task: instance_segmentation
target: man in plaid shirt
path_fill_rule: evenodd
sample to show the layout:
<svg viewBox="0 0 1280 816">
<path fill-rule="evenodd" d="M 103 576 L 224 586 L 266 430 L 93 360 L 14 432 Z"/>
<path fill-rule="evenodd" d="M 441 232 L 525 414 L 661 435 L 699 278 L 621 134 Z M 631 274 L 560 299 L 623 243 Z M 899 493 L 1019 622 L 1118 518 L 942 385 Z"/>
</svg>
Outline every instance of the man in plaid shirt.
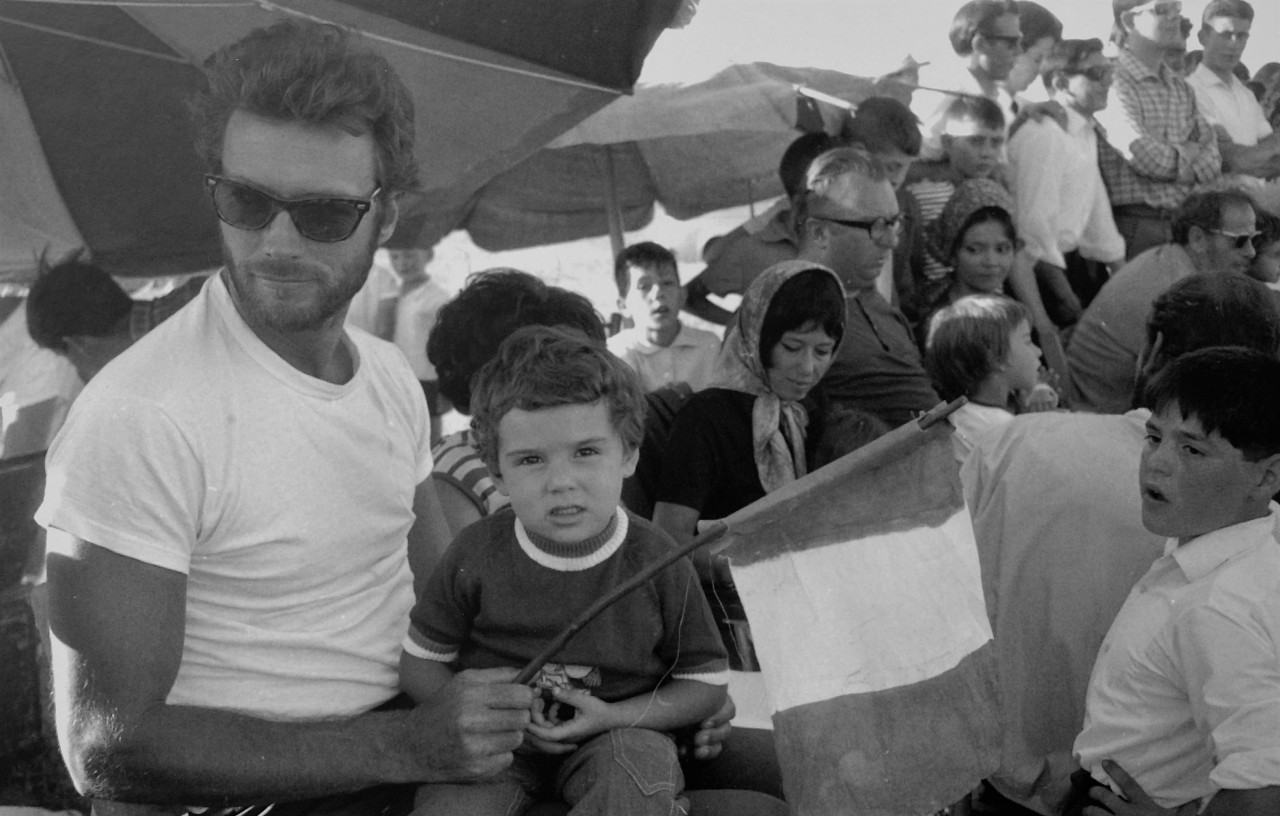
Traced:
<svg viewBox="0 0 1280 816">
<path fill-rule="evenodd" d="M 1112 0 L 1120 51 L 1114 76 L 1117 103 L 1095 117 L 1106 131 L 1107 145 L 1100 144 L 1099 161 L 1121 235 L 1125 238 L 1129 260 L 1149 247 L 1171 242 L 1171 219 L 1174 211 L 1194 186 L 1218 179 L 1222 173 L 1222 161 L 1214 130 L 1197 110 L 1194 94 L 1187 82 L 1164 63 L 1165 54 L 1186 42 L 1179 0 Z"/>
</svg>

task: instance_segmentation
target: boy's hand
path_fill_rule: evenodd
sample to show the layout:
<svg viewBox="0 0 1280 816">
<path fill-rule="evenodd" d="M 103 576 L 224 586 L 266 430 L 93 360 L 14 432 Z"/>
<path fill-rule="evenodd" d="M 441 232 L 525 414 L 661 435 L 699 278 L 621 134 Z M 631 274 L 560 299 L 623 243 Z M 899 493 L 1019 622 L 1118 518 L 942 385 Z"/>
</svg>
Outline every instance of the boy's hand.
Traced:
<svg viewBox="0 0 1280 816">
<path fill-rule="evenodd" d="M 544 715 L 536 717 L 527 728 L 527 733 L 539 739 L 554 743 L 567 743 L 576 744 L 594 736 L 625 724 L 619 723 L 614 711 L 614 706 L 593 696 L 589 692 L 573 689 L 556 688 L 551 690 L 556 704 L 571 706 L 575 711 L 572 719 L 564 720 L 561 714 L 559 723 L 554 724 Z"/>
<path fill-rule="evenodd" d="M 682 760 L 692 756 L 696 760 L 710 760 L 720 755 L 732 730 L 731 721 L 736 714 L 736 707 L 731 697 L 726 695 L 724 704 L 717 713 L 693 727 L 682 730 L 677 742 L 677 751 Z"/>
</svg>

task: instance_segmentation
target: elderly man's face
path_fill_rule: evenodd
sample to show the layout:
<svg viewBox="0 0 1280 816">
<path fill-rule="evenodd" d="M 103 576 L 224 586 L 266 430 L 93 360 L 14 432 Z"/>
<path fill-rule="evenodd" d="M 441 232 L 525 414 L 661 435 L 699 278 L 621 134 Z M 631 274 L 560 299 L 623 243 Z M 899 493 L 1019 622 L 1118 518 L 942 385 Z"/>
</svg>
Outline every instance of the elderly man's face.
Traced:
<svg viewBox="0 0 1280 816">
<path fill-rule="evenodd" d="M 813 249 L 812 258 L 834 270 L 850 292 L 872 288 L 897 243 L 899 207 L 891 184 L 886 180 L 872 180 L 855 173 L 848 173 L 834 180 L 814 202 L 806 229 L 808 241 Z M 867 226 L 851 226 L 844 221 L 864 222 Z"/>
</svg>

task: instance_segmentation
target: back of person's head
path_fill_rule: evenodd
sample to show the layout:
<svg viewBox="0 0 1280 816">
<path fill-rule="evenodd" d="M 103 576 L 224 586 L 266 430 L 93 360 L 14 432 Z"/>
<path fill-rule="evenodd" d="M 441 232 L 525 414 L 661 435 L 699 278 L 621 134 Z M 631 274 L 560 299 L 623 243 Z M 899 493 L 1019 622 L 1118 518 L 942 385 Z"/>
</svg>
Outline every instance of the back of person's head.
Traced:
<svg viewBox="0 0 1280 816">
<path fill-rule="evenodd" d="M 497 352 L 475 375 L 472 394 L 473 412 L 472 426 L 477 449 L 492 473 L 499 474 L 499 428 L 502 418 L 514 408 L 529 411 L 571 405 L 589 405 L 603 401 L 614 429 L 628 452 L 637 450 L 643 438 L 645 405 L 643 389 L 636 373 L 601 342 L 576 330 L 564 327 L 524 326 L 505 339 Z"/>
<path fill-rule="evenodd" d="M 637 267 L 642 269 L 655 270 L 666 268 L 678 270 L 675 254 L 669 249 L 651 241 L 645 241 L 628 246 L 618 254 L 615 260 L 615 280 L 619 296 L 624 299 L 630 291 L 631 281 L 630 267 Z"/>
<path fill-rule="evenodd" d="M 438 375 L 440 393 L 465 415 L 471 411 L 471 380 L 476 371 L 493 357 L 503 340 L 520 327 L 534 325 L 571 327 L 602 343 L 606 340 L 603 323 L 589 300 L 579 294 L 548 285 L 533 275 L 513 269 L 493 269 L 472 274 L 458 295 L 440 308 L 427 342 L 427 354 Z"/>
<path fill-rule="evenodd" d="M 407 88 L 384 57 L 359 42 L 358 36 L 338 26 L 291 19 L 256 31 L 211 55 L 204 63 L 205 86 L 190 100 L 199 152 L 210 172 L 219 172 L 226 126 L 235 110 L 276 121 L 297 121 L 340 128 L 353 135 L 371 134 L 375 145 L 378 183 L 389 193 L 413 189 L 418 185 L 418 167 L 414 152 L 414 104 Z"/>
<path fill-rule="evenodd" d="M 949 32 L 949 40 L 954 51 L 958 56 L 967 57 L 973 52 L 973 40 L 978 34 L 988 32 L 993 28 L 994 21 L 1001 16 L 1018 14 L 1018 9 L 1014 0 L 971 0 L 961 7 L 954 16 Z"/>
<path fill-rule="evenodd" d="M 841 182 L 849 177 L 848 181 L 856 185 L 861 180 L 870 183 L 888 182 L 884 169 L 862 146 L 837 147 L 825 152 L 813 160 L 809 167 L 805 182 L 804 192 L 793 200 L 793 222 L 796 233 L 803 238 L 805 224 L 816 207 L 830 207 L 843 208 L 843 202 L 838 200 L 847 193 L 848 184 Z"/>
<path fill-rule="evenodd" d="M 1210 347 L 1187 353 L 1169 363 L 1151 382 L 1146 391 L 1145 406 L 1157 415 L 1176 404 L 1182 419 L 1195 419 L 1207 435 L 1217 434 L 1242 453 L 1245 460 L 1255 462 L 1280 453 L 1280 422 L 1275 422 L 1275 406 L 1280 403 L 1280 360 L 1275 355 L 1244 347 Z"/>
<path fill-rule="evenodd" d="M 1043 6 L 1030 0 L 1015 0 L 1022 36 L 1021 45 L 1024 50 L 1029 50 L 1043 39 L 1048 38 L 1056 42 L 1062 39 L 1063 22 Z"/>
<path fill-rule="evenodd" d="M 774 294 L 763 318 L 760 335 L 759 357 L 767 366 L 772 350 L 786 332 L 798 330 L 810 324 L 816 324 L 839 345 L 844 333 L 846 311 L 844 297 L 836 278 L 826 270 L 816 269 L 797 273 L 782 284 Z"/>
<path fill-rule="evenodd" d="M 872 413 L 845 403 L 833 403 L 823 418 L 821 435 L 815 448 L 811 466 L 816 469 L 830 463 L 886 434 L 892 429 L 881 419 Z"/>
<path fill-rule="evenodd" d="M 965 94 L 956 96 L 945 108 L 942 117 L 947 134 L 957 136 L 972 135 L 971 130 L 973 126 L 986 130 L 1003 132 L 1005 127 L 1005 117 L 998 104 L 985 97 Z"/>
<path fill-rule="evenodd" d="M 1225 17 L 1253 21 L 1254 17 L 1254 10 L 1251 4 L 1243 0 L 1211 0 L 1206 5 L 1202 14 L 1202 25 L 1207 26 L 1212 20 Z"/>
<path fill-rule="evenodd" d="M 779 164 L 778 173 L 786 194 L 789 200 L 804 191 L 806 175 L 811 164 L 818 156 L 836 147 L 838 143 L 834 138 L 824 132 L 805 133 L 794 140 L 784 152 Z"/>
<path fill-rule="evenodd" d="M 844 131 L 845 140 L 849 143 L 859 145 L 874 153 L 896 150 L 913 157 L 918 156 L 923 141 L 918 118 L 906 105 L 891 97 L 873 96 L 860 102 Z"/>
<path fill-rule="evenodd" d="M 1147 349 L 1157 349 L 1158 360 L 1153 360 L 1150 367 L 1158 369 L 1160 365 L 1187 353 L 1211 346 L 1243 346 L 1274 355 L 1280 352 L 1280 316 L 1266 287 L 1257 281 L 1242 275 L 1194 274 L 1179 280 L 1158 296 L 1154 302 L 1146 324 Z"/>
<path fill-rule="evenodd" d="M 60 353 L 67 353 L 66 337 L 103 337 L 113 333 L 122 319 L 129 316 L 132 300 L 104 270 L 83 258 L 83 252 L 77 251 L 52 264 L 41 258 L 37 277 L 28 294 L 26 308 L 28 332 L 38 346 Z"/>
<path fill-rule="evenodd" d="M 1185 198 L 1174 214 L 1171 227 L 1174 244 L 1186 245 L 1189 241 L 1191 228 L 1197 227 L 1206 232 L 1221 228 L 1223 221 L 1223 211 L 1229 207 L 1242 206 L 1257 210 L 1254 200 L 1250 195 L 1238 189 L 1231 188 L 1190 194 Z"/>
<path fill-rule="evenodd" d="M 1021 324 L 1030 322 L 1030 312 L 1023 304 L 1001 295 L 970 295 L 959 299 L 935 313 L 930 321 L 926 343 L 925 366 L 940 397 L 949 400 L 972 395 L 1009 357 L 1011 335 Z"/>
<path fill-rule="evenodd" d="M 1065 81 L 1068 75 L 1079 71 L 1084 64 L 1095 54 L 1102 53 L 1104 48 L 1102 41 L 1096 38 L 1090 39 L 1066 39 L 1058 41 L 1041 66 L 1041 78 L 1045 86 L 1051 93 L 1061 87 L 1065 87 Z"/>
</svg>

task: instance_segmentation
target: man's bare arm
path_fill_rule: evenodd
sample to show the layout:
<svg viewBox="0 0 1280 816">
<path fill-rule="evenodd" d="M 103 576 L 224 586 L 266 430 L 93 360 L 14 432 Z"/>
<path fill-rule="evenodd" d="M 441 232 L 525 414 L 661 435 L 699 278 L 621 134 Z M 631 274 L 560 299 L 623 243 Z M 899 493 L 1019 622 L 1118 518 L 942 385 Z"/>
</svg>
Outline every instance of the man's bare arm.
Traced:
<svg viewBox="0 0 1280 816">
<path fill-rule="evenodd" d="M 261 803 L 352 791 L 382 783 L 466 780 L 489 774 L 507 765 L 529 719 L 530 690 L 507 683 L 477 682 L 461 676 L 426 707 L 311 723 L 274 722 L 215 709 L 168 705 L 165 701 L 177 674 L 184 636 L 186 576 L 123 556 L 76 538 L 49 558 L 49 590 L 60 742 L 77 786 L 90 796 L 127 801 L 194 804 Z"/>
</svg>

